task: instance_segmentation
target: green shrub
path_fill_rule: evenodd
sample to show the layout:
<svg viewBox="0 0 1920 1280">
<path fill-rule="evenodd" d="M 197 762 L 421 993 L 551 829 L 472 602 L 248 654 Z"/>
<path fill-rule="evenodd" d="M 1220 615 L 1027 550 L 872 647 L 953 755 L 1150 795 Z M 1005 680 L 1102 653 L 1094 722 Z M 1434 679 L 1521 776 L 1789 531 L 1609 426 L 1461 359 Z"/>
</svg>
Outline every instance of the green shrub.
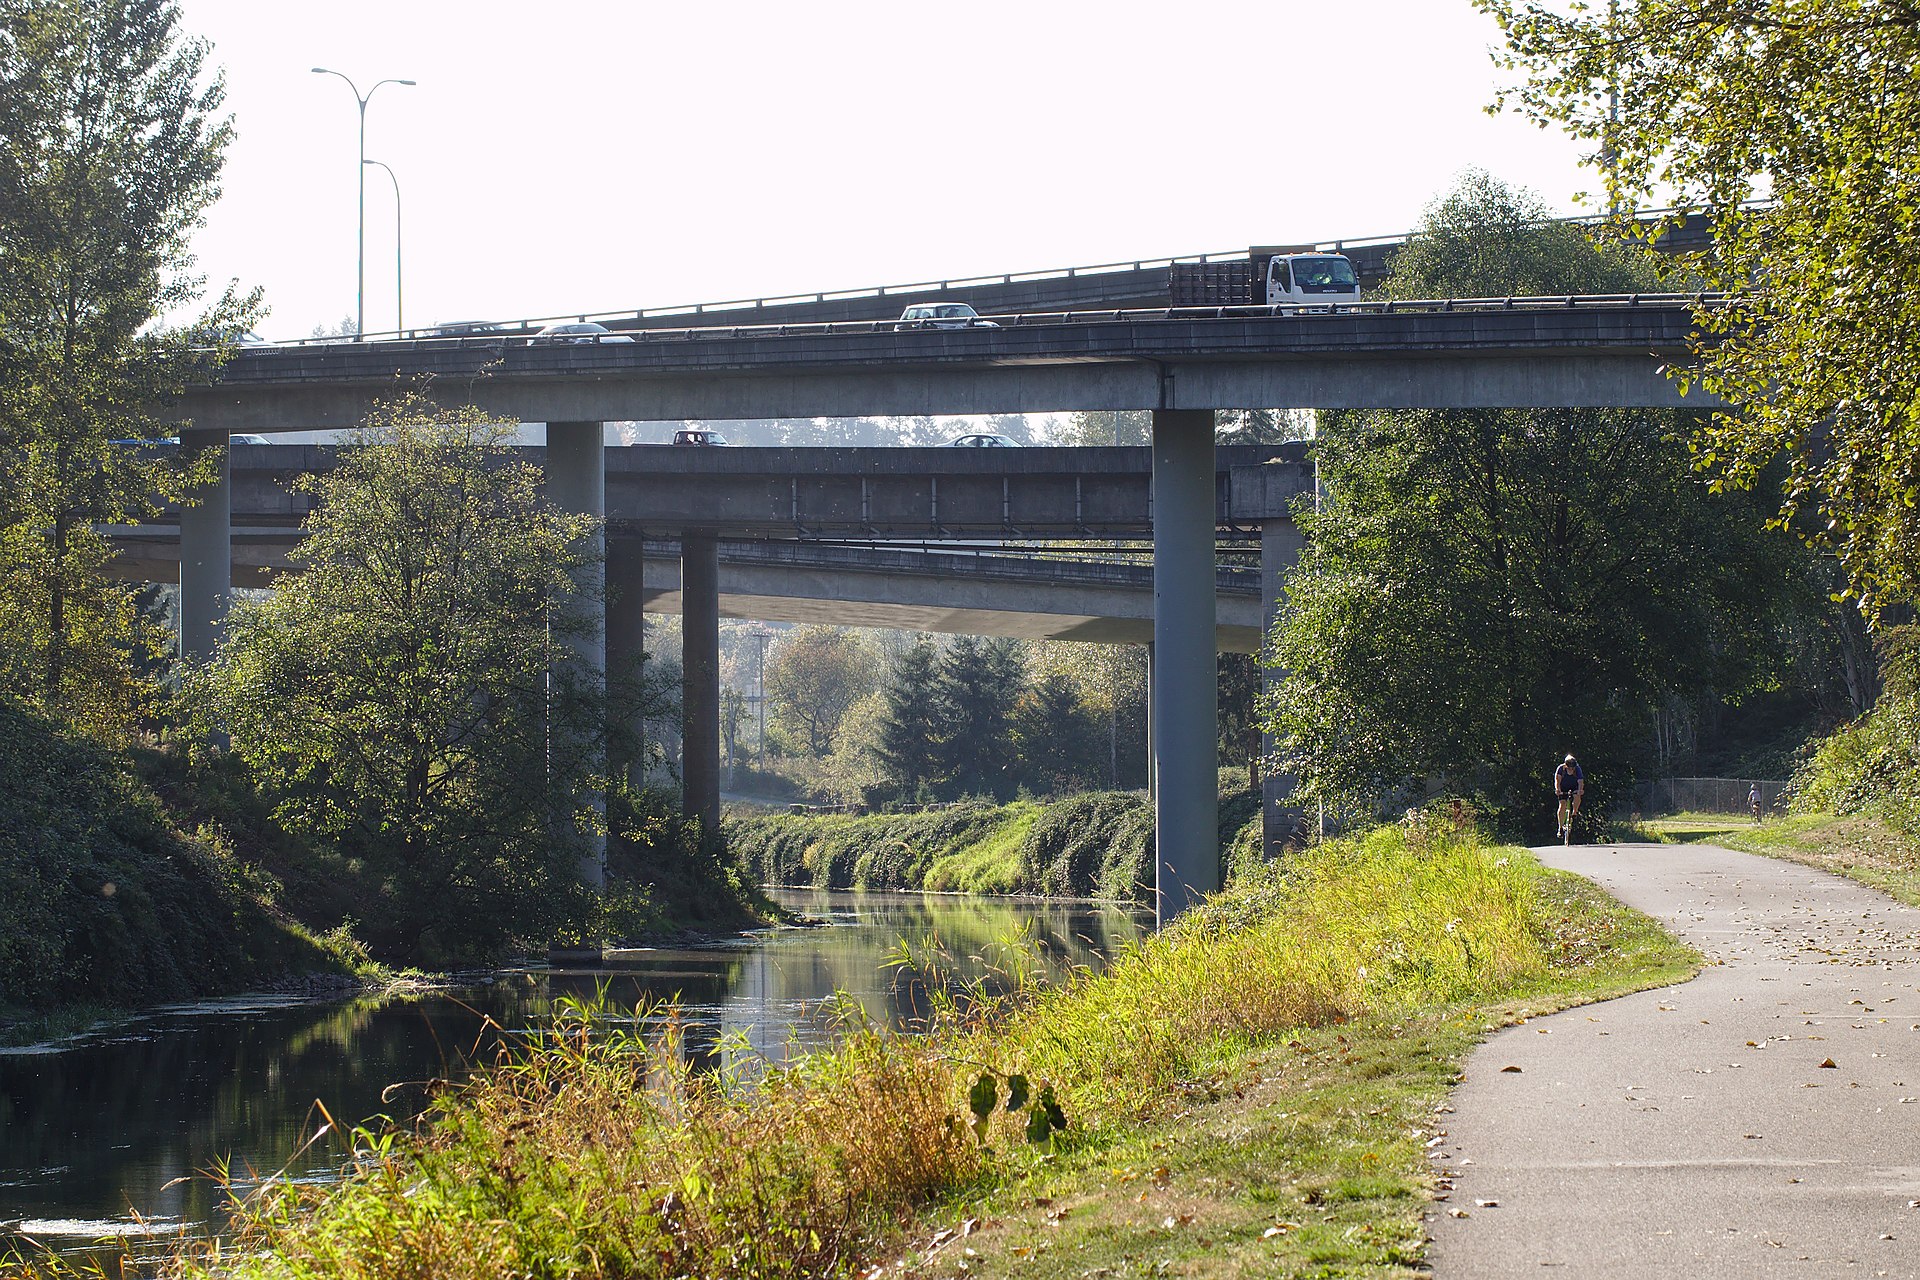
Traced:
<svg viewBox="0 0 1920 1280">
<path fill-rule="evenodd" d="M 269 912 L 244 869 L 216 838 L 188 839 L 174 829 L 155 794 L 135 776 L 129 762 L 14 703 L 0 700 L 0 897 L 7 923 L 0 931 L 0 1007 L 35 1010 L 79 1002 L 125 1007 L 230 991 L 283 974 L 341 968 L 301 929 Z"/>
<path fill-rule="evenodd" d="M 1907 836 L 1920 838 L 1920 624 L 1888 629 L 1878 643 L 1886 689 L 1878 704 L 1865 715 L 1817 743 L 1807 761 L 1794 774 L 1790 788 L 1791 804 L 1796 811 L 1865 815 L 1878 818 Z"/>
</svg>

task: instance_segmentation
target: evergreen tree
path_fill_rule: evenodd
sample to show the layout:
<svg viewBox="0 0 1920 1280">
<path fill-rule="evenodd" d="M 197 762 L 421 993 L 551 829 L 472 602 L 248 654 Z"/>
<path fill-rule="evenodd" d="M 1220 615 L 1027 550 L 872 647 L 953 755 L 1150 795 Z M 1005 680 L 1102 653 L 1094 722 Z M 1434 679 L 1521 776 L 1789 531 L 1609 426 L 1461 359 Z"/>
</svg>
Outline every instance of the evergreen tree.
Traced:
<svg viewBox="0 0 1920 1280">
<path fill-rule="evenodd" d="M 959 636 L 949 645 L 939 664 L 935 694 L 935 711 L 940 730 L 937 742 L 940 769 L 958 795 L 1011 795 L 1016 781 L 1010 766 L 1009 738 L 1012 708 L 1024 685 L 1024 665 L 1017 642 L 1009 639 Z"/>
<path fill-rule="evenodd" d="M 894 660 L 883 691 L 884 705 L 875 752 L 883 764 L 886 780 L 904 795 L 913 795 L 922 785 L 937 782 L 938 761 L 935 740 L 935 689 L 936 649 L 928 637 L 920 636 Z"/>
<path fill-rule="evenodd" d="M 1091 711 L 1081 700 L 1073 681 L 1061 672 L 1044 673 L 1019 698 L 1012 714 L 1012 742 L 1021 780 L 1038 790 L 1065 791 L 1095 787 L 1105 764 L 1105 739 Z"/>
</svg>

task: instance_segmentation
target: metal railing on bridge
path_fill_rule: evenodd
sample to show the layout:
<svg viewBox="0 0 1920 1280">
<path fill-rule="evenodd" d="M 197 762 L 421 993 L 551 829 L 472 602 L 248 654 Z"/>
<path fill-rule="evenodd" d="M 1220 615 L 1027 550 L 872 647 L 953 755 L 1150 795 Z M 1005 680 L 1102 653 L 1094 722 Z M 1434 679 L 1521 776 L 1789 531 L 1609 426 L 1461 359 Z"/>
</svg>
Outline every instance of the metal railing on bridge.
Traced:
<svg viewBox="0 0 1920 1280">
<path fill-rule="evenodd" d="M 1697 292 L 1416 299 L 1369 299 L 1339 303 L 1167 307 L 1026 312 L 982 316 L 973 324 L 927 329 L 895 319 L 877 319 L 759 323 L 617 330 L 543 338 L 522 328 L 468 332 L 448 336 L 415 334 L 303 339 L 291 343 L 254 345 L 243 350 L 264 351 L 293 347 L 368 346 L 443 349 L 531 346 L 603 346 L 767 337 L 901 332 L 950 333 L 1061 324 L 1099 325 L 1159 320 L 1234 320 L 1284 317 L 1323 318 L 1330 315 L 1386 315 L 1464 312 L 1629 309 L 1644 307 L 1719 308 L 1737 301 L 1739 295 Z"/>
<path fill-rule="evenodd" d="M 693 317 L 764 309 L 781 306 L 809 305 L 1019 284 L 1169 269 L 1175 264 L 1248 260 L 1249 249 L 1135 259 L 1081 266 L 967 276 L 907 283 L 645 308 L 628 308 L 560 314 L 495 322 L 469 322 L 363 334 L 288 340 L 284 345 L 417 339 L 458 336 L 440 331 L 486 323 L 492 333 L 524 335 L 554 323 L 635 323 L 679 316 Z M 1397 248 L 1411 238 L 1408 232 L 1321 240 L 1290 247 L 1302 251 L 1333 253 Z M 1551 219 L 1555 222 L 1598 227 L 1613 220 L 1613 214 L 1594 213 Z M 1635 212 L 1635 220 L 1652 225 L 1683 211 L 1667 208 Z"/>
</svg>

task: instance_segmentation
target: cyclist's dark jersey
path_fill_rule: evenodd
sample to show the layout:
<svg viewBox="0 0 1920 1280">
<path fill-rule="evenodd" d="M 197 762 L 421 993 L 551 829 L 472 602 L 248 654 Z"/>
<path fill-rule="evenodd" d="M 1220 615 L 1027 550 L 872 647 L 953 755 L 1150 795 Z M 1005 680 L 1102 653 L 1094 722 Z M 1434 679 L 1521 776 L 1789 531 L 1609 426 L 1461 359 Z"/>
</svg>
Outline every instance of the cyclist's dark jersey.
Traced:
<svg viewBox="0 0 1920 1280">
<path fill-rule="evenodd" d="M 1583 778 L 1583 772 L 1577 763 L 1571 766 L 1563 764 L 1555 770 L 1554 780 L 1556 795 L 1564 797 L 1574 796 L 1580 789 Z"/>
</svg>

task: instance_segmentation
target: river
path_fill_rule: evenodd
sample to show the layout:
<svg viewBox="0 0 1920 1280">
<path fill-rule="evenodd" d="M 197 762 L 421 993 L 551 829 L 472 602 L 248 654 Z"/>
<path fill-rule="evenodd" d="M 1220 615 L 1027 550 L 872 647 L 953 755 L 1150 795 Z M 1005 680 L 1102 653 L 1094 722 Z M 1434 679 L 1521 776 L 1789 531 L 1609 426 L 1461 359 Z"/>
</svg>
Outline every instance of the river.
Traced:
<svg viewBox="0 0 1920 1280">
<path fill-rule="evenodd" d="M 224 1221 L 222 1190 L 208 1172 L 225 1165 L 241 1188 L 268 1176 L 331 1179 L 343 1155 L 338 1133 L 301 1149 L 329 1115 L 346 1128 L 385 1116 L 404 1123 L 418 1111 L 431 1081 L 460 1078 L 499 1052 L 502 1035 L 544 1026 L 561 1000 L 604 998 L 619 1011 L 677 999 L 692 1052 L 717 1058 L 747 1053 L 774 1061 L 823 1042 L 831 1032 L 821 1006 L 838 991 L 852 995 L 871 1018 L 910 1031 L 929 1008 L 929 986 L 969 981 L 995 986 L 1005 941 L 1028 936 L 1056 974 L 1069 965 L 1095 966 L 1145 932 L 1151 917 L 1111 905 L 960 897 L 778 891 L 776 900 L 825 927 L 768 930 L 709 947 L 615 951 L 593 969 L 534 967 L 496 972 L 426 992 L 326 1000 L 244 997 L 163 1008 L 58 1045 L 0 1050 L 0 1254 L 37 1243 L 63 1253 L 88 1252 L 104 1239 L 117 1240 L 134 1262 L 164 1252 L 177 1234 L 218 1231 Z M 904 943 L 915 956 L 945 955 L 939 965 L 890 965 Z"/>
</svg>

